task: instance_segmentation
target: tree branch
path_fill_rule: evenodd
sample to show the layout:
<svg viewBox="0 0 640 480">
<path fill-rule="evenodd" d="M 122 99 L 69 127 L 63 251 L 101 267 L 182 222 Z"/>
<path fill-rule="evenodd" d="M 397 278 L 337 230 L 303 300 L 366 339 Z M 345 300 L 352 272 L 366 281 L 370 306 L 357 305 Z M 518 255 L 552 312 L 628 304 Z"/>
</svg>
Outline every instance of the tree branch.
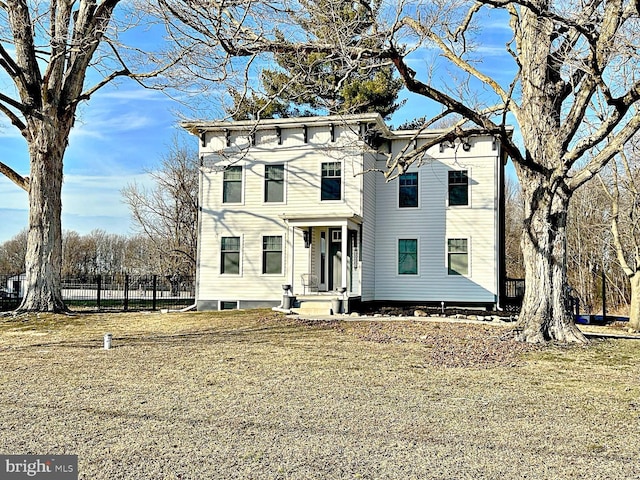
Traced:
<svg viewBox="0 0 640 480">
<path fill-rule="evenodd" d="M 530 166 L 535 169 L 539 168 L 536 164 L 522 156 L 522 154 L 513 141 L 510 135 L 506 132 L 505 125 L 499 125 L 492 121 L 485 115 L 469 107 L 441 91 L 430 86 L 420 81 L 415 78 L 416 73 L 406 65 L 402 56 L 392 44 L 388 52 L 388 56 L 394 64 L 409 91 L 413 92 L 431 99 L 443 105 L 452 111 L 458 113 L 465 118 L 488 131 L 493 132 L 500 136 L 501 144 L 509 156 L 515 161 Z"/>
<path fill-rule="evenodd" d="M 613 158 L 623 149 L 625 144 L 640 130 L 640 112 L 636 112 L 622 129 L 614 135 L 610 135 L 610 130 L 619 122 L 617 122 L 609 129 L 605 129 L 609 134 L 609 140 L 604 148 L 597 153 L 588 163 L 588 164 L 567 181 L 567 186 L 573 191 L 589 180 L 596 174 Z M 596 142 L 588 138 L 584 140 L 584 144 L 595 146 Z M 603 134 L 599 132 L 596 138 L 598 138 Z"/>
<path fill-rule="evenodd" d="M 501 99 L 504 104 L 510 103 L 515 114 L 517 112 L 517 106 L 509 96 L 509 93 L 502 88 L 496 80 L 482 73 L 456 54 L 443 42 L 441 38 L 429 29 L 425 27 L 413 18 L 405 17 L 400 21 L 415 31 L 423 34 L 438 46 L 446 58 L 456 66 L 479 80 L 491 88 Z M 457 30 L 456 35 L 461 34 Z"/>
<path fill-rule="evenodd" d="M 0 162 L 0 172 L 6 177 L 13 182 L 18 186 L 27 192 L 29 192 L 29 177 L 24 177 L 18 173 L 10 167 L 2 162 Z"/>
</svg>

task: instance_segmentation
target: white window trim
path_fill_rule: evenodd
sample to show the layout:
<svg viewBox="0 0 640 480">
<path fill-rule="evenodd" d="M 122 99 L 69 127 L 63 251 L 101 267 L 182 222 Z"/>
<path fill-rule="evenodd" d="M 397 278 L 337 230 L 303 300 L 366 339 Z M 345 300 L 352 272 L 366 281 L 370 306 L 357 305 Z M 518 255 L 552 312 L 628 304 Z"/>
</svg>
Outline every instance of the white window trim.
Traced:
<svg viewBox="0 0 640 480">
<path fill-rule="evenodd" d="M 446 178 L 446 209 L 468 209 L 472 208 L 473 203 L 472 192 L 472 168 L 468 167 L 463 168 L 455 168 L 447 169 Z M 466 171 L 467 173 L 468 185 L 467 183 L 468 205 L 449 205 L 449 171 Z"/>
<path fill-rule="evenodd" d="M 235 164 L 225 165 L 225 169 L 230 166 L 241 167 L 241 173 L 242 171 L 241 180 L 241 198 L 240 202 L 224 202 L 224 168 L 222 174 L 222 186 L 220 194 L 221 196 L 221 206 L 230 205 L 244 205 L 245 201 L 246 179 L 246 169 L 244 164 Z"/>
<path fill-rule="evenodd" d="M 451 236 L 447 236 L 445 240 L 445 257 L 444 261 L 445 265 L 444 273 L 447 278 L 472 278 L 471 243 L 471 237 L 463 235 L 455 235 Z M 448 240 L 463 239 L 467 241 L 467 274 L 465 275 L 458 274 L 458 275 L 449 274 L 449 255 Z"/>
<path fill-rule="evenodd" d="M 238 278 L 243 277 L 244 251 L 244 234 L 236 235 L 230 234 L 226 234 L 219 237 L 218 246 L 218 276 L 224 278 Z M 239 252 L 239 270 L 237 274 L 227 273 L 222 273 L 222 265 L 221 261 L 222 253 L 222 237 L 239 237 L 240 241 Z"/>
<path fill-rule="evenodd" d="M 345 171 L 344 169 L 345 165 L 344 161 L 340 160 L 332 160 L 322 159 L 318 165 L 320 182 L 318 196 L 319 194 L 319 200 L 321 204 L 332 204 L 345 203 Z M 339 163 L 341 171 L 341 194 L 340 192 L 341 198 L 338 200 L 323 200 L 322 197 L 322 165 L 325 163 Z"/>
<path fill-rule="evenodd" d="M 397 179 L 396 194 L 396 209 L 399 211 L 406 211 L 417 210 L 421 208 L 421 194 L 422 190 L 421 181 L 421 177 L 420 172 L 416 171 L 408 171 L 407 173 L 417 173 L 418 202 L 416 207 L 400 207 L 400 175 Z M 447 203 L 448 201 L 448 194 L 447 196 Z"/>
<path fill-rule="evenodd" d="M 271 163 L 264 163 L 264 174 L 262 180 L 263 185 L 262 186 L 262 203 L 265 205 L 283 205 L 287 204 L 288 178 L 288 162 L 275 162 Z M 265 200 L 266 192 L 266 167 L 274 165 L 284 165 L 283 178 L 283 201 L 279 202 L 268 202 Z"/>
<path fill-rule="evenodd" d="M 285 274 L 285 253 L 286 241 L 285 237 L 281 232 L 272 234 L 266 233 L 260 236 L 260 276 L 267 277 L 283 277 Z M 264 267 L 264 237 L 279 237 L 282 239 L 281 246 L 282 247 L 281 254 L 281 273 L 263 273 Z"/>
<path fill-rule="evenodd" d="M 395 255 L 394 262 L 395 276 L 399 278 L 407 279 L 416 278 L 420 278 L 422 275 L 420 248 L 421 241 L 419 236 L 404 235 L 402 236 L 396 236 L 395 241 Z M 416 252 L 417 274 L 399 274 L 399 240 L 416 240 Z"/>
</svg>

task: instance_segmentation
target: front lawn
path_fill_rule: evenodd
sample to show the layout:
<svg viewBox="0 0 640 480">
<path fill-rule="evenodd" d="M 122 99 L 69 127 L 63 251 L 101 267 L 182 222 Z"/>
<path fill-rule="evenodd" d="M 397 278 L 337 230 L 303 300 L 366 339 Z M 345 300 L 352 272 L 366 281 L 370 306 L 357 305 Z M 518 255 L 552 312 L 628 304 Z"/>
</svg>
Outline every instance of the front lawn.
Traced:
<svg viewBox="0 0 640 480">
<path fill-rule="evenodd" d="M 289 319 L 268 310 L 241 312 L 199 313 L 130 313 L 27 316 L 0 318 L 0 384 L 2 389 L 0 419 L 0 451 L 6 454 L 78 454 L 81 479 L 194 479 L 269 478 L 314 479 L 494 479 L 498 478 L 629 479 L 640 476 L 637 439 L 640 428 L 640 343 L 636 340 L 595 340 L 588 346 L 535 348 L 513 342 L 507 326 L 404 321 L 309 322 Z M 103 351 L 103 334 L 113 333 L 113 349 Z"/>
</svg>

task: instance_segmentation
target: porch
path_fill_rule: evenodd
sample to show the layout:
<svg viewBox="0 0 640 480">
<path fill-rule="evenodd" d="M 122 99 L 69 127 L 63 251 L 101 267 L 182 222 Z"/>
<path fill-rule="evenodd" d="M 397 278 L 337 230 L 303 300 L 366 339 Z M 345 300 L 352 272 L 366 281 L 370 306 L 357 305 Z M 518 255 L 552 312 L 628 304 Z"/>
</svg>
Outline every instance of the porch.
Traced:
<svg viewBox="0 0 640 480">
<path fill-rule="evenodd" d="M 330 303 L 332 298 L 347 299 L 351 297 L 359 297 L 361 293 L 361 262 L 362 218 L 354 214 L 348 217 L 333 215 L 327 215 L 310 217 L 306 216 L 281 216 L 288 228 L 288 253 L 285 260 L 291 288 L 290 294 L 296 296 L 299 302 L 309 305 L 320 304 L 323 312 Z"/>
</svg>

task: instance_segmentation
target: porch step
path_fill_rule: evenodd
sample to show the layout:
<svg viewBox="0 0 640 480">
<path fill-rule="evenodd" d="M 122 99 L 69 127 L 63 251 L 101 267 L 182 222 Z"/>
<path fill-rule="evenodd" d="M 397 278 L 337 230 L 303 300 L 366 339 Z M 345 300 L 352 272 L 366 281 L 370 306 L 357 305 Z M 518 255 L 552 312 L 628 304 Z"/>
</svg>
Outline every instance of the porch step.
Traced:
<svg viewBox="0 0 640 480">
<path fill-rule="evenodd" d="M 320 315 L 324 316 L 333 314 L 332 309 L 331 297 L 324 297 L 310 298 L 304 297 L 306 298 L 298 298 L 296 302 L 296 307 L 292 308 L 292 312 L 304 316 L 309 316 Z"/>
</svg>

